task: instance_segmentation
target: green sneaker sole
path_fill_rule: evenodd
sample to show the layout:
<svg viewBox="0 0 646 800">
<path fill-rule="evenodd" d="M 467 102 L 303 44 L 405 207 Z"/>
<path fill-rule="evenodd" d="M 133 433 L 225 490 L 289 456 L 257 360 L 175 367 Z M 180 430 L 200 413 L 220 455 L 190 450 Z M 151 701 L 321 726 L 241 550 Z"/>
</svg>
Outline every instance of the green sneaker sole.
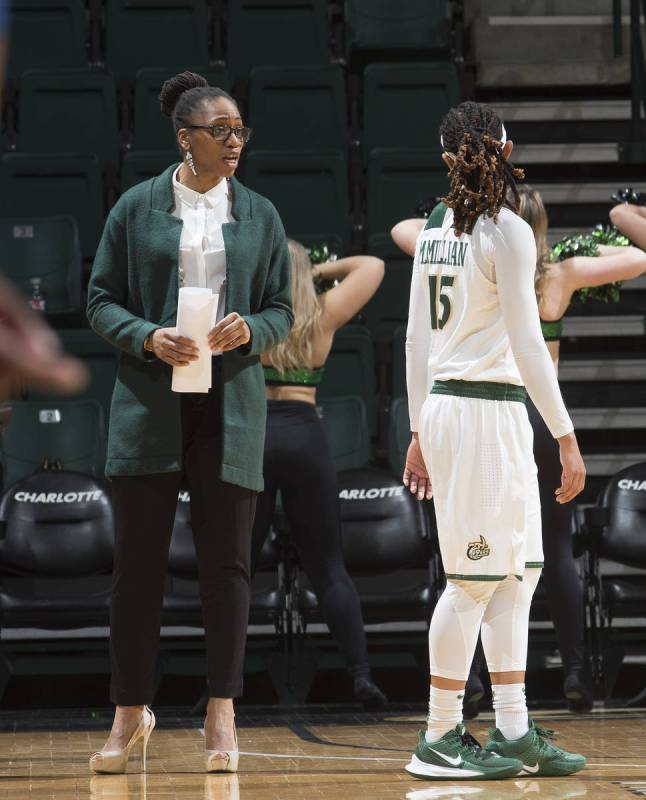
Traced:
<svg viewBox="0 0 646 800">
<path fill-rule="evenodd" d="M 405 768 L 408 773 L 419 779 L 426 780 L 499 780 L 517 776 L 523 771 L 523 762 L 517 761 L 510 766 L 507 758 L 507 765 L 497 768 L 489 768 L 485 771 L 466 765 L 458 767 L 442 767 L 425 762 L 413 755 L 410 762 Z"/>
</svg>

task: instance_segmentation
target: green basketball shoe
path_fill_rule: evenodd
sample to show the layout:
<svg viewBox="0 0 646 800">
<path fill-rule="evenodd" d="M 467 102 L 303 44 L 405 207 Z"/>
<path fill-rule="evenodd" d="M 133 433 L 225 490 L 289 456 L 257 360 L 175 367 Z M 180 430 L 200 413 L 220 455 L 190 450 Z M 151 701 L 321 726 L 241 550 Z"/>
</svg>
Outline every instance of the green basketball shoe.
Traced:
<svg viewBox="0 0 646 800">
<path fill-rule="evenodd" d="M 522 738 L 508 741 L 498 729 L 489 729 L 489 738 L 484 749 L 507 758 L 512 758 L 520 760 L 523 766 L 523 774 L 535 776 L 565 776 L 578 772 L 585 766 L 587 759 L 582 755 L 567 752 L 547 741 L 554 736 L 554 731 L 538 728 L 530 718 L 530 729 Z"/>
<path fill-rule="evenodd" d="M 466 732 L 463 725 L 459 724 L 438 740 L 429 744 L 426 740 L 424 730 L 420 731 L 417 747 L 406 769 L 411 775 L 421 779 L 444 780 L 466 780 L 501 779 L 518 775 L 523 770 L 523 763 L 515 758 L 502 757 L 494 753 L 482 749 L 474 738 Z"/>
</svg>

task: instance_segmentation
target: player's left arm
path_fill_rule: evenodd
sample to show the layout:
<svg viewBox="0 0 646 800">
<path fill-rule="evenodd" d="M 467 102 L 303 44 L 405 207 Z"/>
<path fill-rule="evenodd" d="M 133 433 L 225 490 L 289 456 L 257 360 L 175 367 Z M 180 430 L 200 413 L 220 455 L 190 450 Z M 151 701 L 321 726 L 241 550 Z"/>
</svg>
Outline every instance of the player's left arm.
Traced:
<svg viewBox="0 0 646 800">
<path fill-rule="evenodd" d="M 563 468 L 560 487 L 556 491 L 557 503 L 567 502 L 581 492 L 585 483 L 585 467 L 579 451 L 571 420 L 563 402 L 553 364 L 541 333 L 537 302 L 534 291 L 534 275 L 536 260 L 536 246 L 531 228 L 517 216 L 508 212 L 500 217 L 493 236 L 495 273 L 500 305 L 512 351 L 522 379 L 533 402 L 554 438 L 558 440 Z"/>
<path fill-rule="evenodd" d="M 554 367 L 542 335 L 534 287 L 534 276 L 536 260 L 536 246 L 533 233 L 528 224 L 511 212 L 501 213 L 493 232 L 493 260 L 500 307 L 514 357 L 524 383 L 531 398 L 553 436 L 557 438 L 572 431 L 573 426 L 562 399 Z"/>
</svg>

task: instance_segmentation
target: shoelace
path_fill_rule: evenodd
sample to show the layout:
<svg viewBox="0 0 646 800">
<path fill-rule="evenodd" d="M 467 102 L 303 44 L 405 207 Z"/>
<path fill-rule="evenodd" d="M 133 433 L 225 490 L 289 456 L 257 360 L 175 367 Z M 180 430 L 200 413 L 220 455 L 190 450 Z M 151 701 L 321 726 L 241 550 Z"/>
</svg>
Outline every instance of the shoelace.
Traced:
<svg viewBox="0 0 646 800">
<path fill-rule="evenodd" d="M 485 760 L 493 757 L 493 753 L 486 750 L 483 750 L 480 744 L 475 737 L 468 732 L 466 730 L 460 737 L 462 745 L 479 758 Z"/>
<path fill-rule="evenodd" d="M 555 731 L 551 729 L 542 728 L 538 726 L 534 726 L 534 730 L 538 739 L 538 746 L 541 752 L 546 753 L 551 753 L 558 752 L 561 750 L 555 745 L 551 744 L 550 740 L 555 738 Z"/>
</svg>

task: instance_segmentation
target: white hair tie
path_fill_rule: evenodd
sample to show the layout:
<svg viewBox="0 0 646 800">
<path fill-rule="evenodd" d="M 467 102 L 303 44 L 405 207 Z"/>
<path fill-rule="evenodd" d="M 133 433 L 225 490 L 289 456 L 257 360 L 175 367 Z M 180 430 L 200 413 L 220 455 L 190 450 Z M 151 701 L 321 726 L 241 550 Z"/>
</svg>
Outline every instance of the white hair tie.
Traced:
<svg viewBox="0 0 646 800">
<path fill-rule="evenodd" d="M 507 140 L 507 133 L 504 124 L 501 123 L 502 129 L 502 133 L 500 141 L 502 148 L 506 144 Z M 443 135 L 440 138 L 441 147 L 445 150 Z M 451 151 L 445 151 L 450 153 L 454 155 Z"/>
</svg>

